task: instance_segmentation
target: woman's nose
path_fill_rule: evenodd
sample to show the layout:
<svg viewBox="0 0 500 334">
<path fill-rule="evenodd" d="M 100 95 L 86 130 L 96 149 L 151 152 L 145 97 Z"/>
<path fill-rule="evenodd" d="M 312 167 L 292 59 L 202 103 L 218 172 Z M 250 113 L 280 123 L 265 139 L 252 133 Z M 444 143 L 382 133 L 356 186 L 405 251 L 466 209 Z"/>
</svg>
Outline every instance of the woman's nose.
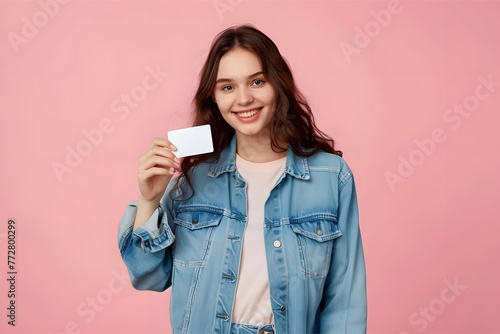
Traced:
<svg viewBox="0 0 500 334">
<path fill-rule="evenodd" d="M 253 102 L 253 96 L 251 92 L 248 88 L 240 88 L 238 94 L 237 99 L 238 97 L 238 103 L 244 105 Z"/>
</svg>

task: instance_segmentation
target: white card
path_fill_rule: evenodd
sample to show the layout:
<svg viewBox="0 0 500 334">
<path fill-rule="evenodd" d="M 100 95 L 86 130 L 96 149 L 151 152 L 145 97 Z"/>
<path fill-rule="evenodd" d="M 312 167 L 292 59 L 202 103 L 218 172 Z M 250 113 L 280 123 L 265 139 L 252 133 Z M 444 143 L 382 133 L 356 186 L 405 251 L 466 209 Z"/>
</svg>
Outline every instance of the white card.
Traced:
<svg viewBox="0 0 500 334">
<path fill-rule="evenodd" d="M 173 145 L 177 147 L 177 151 L 172 151 L 176 157 L 180 158 L 183 157 L 213 152 L 213 146 L 210 125 L 204 125 L 170 131 L 168 133 L 168 139 Z"/>
</svg>

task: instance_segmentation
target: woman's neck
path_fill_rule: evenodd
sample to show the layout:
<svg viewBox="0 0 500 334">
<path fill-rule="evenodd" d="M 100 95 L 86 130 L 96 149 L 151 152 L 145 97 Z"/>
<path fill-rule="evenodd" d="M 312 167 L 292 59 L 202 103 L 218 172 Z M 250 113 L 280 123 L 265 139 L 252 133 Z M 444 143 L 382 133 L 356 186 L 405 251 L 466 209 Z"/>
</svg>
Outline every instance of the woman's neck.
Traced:
<svg viewBox="0 0 500 334">
<path fill-rule="evenodd" d="M 272 161 L 285 157 L 287 154 L 287 143 L 279 143 L 282 148 L 286 148 L 284 152 L 276 152 L 272 150 L 271 145 L 271 140 L 270 136 L 247 136 L 237 133 L 237 154 L 245 160 L 260 163 Z"/>
</svg>

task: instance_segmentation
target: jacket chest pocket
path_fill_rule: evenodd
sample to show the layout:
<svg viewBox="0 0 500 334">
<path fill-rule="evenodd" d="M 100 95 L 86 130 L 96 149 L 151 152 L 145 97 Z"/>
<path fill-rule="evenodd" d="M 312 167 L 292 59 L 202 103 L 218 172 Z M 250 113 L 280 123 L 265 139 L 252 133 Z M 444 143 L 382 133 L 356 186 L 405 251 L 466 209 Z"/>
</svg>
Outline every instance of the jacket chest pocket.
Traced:
<svg viewBox="0 0 500 334">
<path fill-rule="evenodd" d="M 336 218 L 330 218 L 328 219 L 319 219 L 304 221 L 302 218 L 300 223 L 291 223 L 290 225 L 297 238 L 297 245 L 299 249 L 299 253 L 301 268 L 303 273 L 313 278 L 323 278 L 327 276 L 330 266 L 332 256 L 332 252 L 334 240 L 342 235 L 337 223 Z"/>
<path fill-rule="evenodd" d="M 205 264 L 208 257 L 213 236 L 213 229 L 219 225 L 222 215 L 216 213 L 204 211 L 188 211 L 179 213 L 174 220 L 176 226 L 175 237 L 175 243 L 173 253 L 173 263 L 178 266 L 185 267 L 201 266 Z"/>
</svg>

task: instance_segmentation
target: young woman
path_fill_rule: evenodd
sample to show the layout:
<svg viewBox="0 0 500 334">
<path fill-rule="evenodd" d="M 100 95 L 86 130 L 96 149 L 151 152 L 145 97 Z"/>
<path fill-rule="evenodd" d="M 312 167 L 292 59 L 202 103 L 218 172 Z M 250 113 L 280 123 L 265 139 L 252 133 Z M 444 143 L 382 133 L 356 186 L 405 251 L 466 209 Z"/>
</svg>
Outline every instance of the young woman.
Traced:
<svg viewBox="0 0 500 334">
<path fill-rule="evenodd" d="M 317 129 L 310 107 L 295 85 L 290 69 L 273 42 L 260 31 L 249 25 L 227 28 L 216 37 L 200 75 L 200 82 L 194 101 L 196 115 L 194 125 L 211 124 L 214 152 L 178 160 L 173 153 L 177 149 L 165 138 L 155 138 L 147 151 L 138 161 L 140 199 L 129 205 L 119 225 L 118 239 L 121 255 L 128 268 L 133 286 L 139 290 L 163 291 L 171 286 L 170 319 L 173 333 L 365 333 L 367 313 L 365 265 L 358 219 L 358 208 L 353 174 L 341 156 L 342 152 L 334 149 L 334 141 Z M 176 169 L 181 173 L 170 182 Z"/>
</svg>

